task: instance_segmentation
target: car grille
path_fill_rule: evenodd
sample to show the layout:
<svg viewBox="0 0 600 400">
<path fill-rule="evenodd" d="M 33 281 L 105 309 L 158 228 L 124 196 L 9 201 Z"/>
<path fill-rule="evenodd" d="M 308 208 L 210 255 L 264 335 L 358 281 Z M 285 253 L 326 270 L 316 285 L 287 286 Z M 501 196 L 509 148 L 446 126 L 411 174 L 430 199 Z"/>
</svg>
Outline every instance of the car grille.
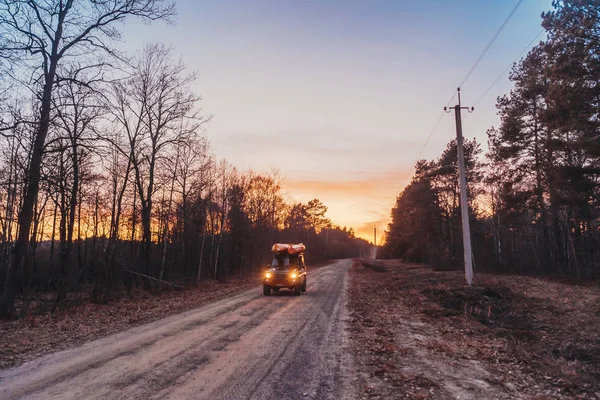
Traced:
<svg viewBox="0 0 600 400">
<path fill-rule="evenodd" d="M 272 282 L 275 284 L 285 284 L 289 283 L 288 276 L 289 275 L 285 272 L 275 272 L 272 277 Z"/>
</svg>

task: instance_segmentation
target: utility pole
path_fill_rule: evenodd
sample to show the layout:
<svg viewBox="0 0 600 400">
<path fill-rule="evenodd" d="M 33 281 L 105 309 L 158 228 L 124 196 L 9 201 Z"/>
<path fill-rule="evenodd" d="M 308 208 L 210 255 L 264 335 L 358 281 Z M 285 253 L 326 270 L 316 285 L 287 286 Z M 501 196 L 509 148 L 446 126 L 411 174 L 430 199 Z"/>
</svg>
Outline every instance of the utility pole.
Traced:
<svg viewBox="0 0 600 400">
<path fill-rule="evenodd" d="M 463 242 L 464 252 L 465 274 L 467 284 L 471 287 L 473 278 L 472 257 L 470 227 L 468 210 L 467 191 L 463 143 L 461 113 L 463 108 L 469 112 L 473 112 L 475 108 L 461 107 L 460 88 L 458 88 L 458 104 L 450 109 L 444 106 L 444 111 L 449 112 L 454 109 L 455 113 L 457 140 L 458 159 L 459 169 L 460 193 L 460 200 L 462 220 Z"/>
<path fill-rule="evenodd" d="M 326 256 L 327 261 L 329 259 L 328 252 L 328 247 L 329 239 L 328 241 L 329 233 L 329 228 L 326 228 L 326 245 L 325 247 L 327 248 L 325 250 Z"/>
<path fill-rule="evenodd" d="M 377 246 L 377 239 L 376 226 L 374 226 L 374 245 Z"/>
<path fill-rule="evenodd" d="M 376 227 L 374 224 L 374 259 L 378 258 L 377 257 L 377 238 Z"/>
</svg>

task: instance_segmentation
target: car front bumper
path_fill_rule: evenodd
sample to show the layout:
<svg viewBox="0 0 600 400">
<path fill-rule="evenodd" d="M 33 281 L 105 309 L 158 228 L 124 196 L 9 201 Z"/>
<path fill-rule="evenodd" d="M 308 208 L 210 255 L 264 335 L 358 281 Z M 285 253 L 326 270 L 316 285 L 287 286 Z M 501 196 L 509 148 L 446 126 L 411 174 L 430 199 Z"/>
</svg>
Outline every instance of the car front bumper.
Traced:
<svg viewBox="0 0 600 400">
<path fill-rule="evenodd" d="M 270 278 L 263 277 L 263 284 L 271 287 L 280 288 L 293 288 L 297 286 L 300 286 L 302 282 L 303 276 L 300 276 L 294 279 L 290 278 L 288 274 L 278 274 L 274 273 Z"/>
</svg>

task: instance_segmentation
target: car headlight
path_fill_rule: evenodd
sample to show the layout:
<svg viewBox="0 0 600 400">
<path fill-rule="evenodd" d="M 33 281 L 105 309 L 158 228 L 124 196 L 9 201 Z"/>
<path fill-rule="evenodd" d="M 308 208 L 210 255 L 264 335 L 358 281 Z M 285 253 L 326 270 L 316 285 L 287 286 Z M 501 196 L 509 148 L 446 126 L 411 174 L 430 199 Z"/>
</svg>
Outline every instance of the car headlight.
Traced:
<svg viewBox="0 0 600 400">
<path fill-rule="evenodd" d="M 265 276 L 267 279 L 272 277 L 270 276 L 272 276 L 270 272 L 266 272 Z"/>
<path fill-rule="evenodd" d="M 297 273 L 293 272 L 295 273 L 291 273 L 290 277 L 293 279 L 296 279 L 297 277 Z"/>
</svg>

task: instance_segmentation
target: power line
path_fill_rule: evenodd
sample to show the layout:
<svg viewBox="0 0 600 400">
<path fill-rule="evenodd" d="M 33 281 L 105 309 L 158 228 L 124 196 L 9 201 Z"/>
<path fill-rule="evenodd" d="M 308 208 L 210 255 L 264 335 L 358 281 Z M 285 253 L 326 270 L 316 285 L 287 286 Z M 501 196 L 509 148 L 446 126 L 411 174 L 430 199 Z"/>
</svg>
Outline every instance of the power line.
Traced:
<svg viewBox="0 0 600 400">
<path fill-rule="evenodd" d="M 427 137 L 426 141 L 425 142 L 417 156 L 415 160 L 412 164 L 410 169 L 405 179 L 403 180 L 407 181 L 414 168 L 414 167 L 419 160 L 421 156 L 431 139 L 433 135 L 436 131 L 440 124 L 443 118 L 445 112 L 441 112 L 440 115 L 437 120 L 434 127 Z M 448 102 L 446 106 L 446 107 L 449 106 L 456 96 L 456 92 L 455 92 Z"/>
<path fill-rule="evenodd" d="M 495 80 L 485 91 L 474 103 L 473 106 L 476 106 L 489 92 L 523 55 L 527 51 L 531 48 L 532 44 L 543 34 L 545 30 L 543 28 L 528 44 L 521 52 L 511 63 Z M 463 118 L 467 120 L 468 114 Z"/>
<path fill-rule="evenodd" d="M 497 31 L 483 51 L 475 62 L 472 66 L 459 85 L 459 88 L 463 86 L 477 67 L 487 52 L 491 47 L 502 31 L 506 25 L 512 17 L 521 4 L 523 0 L 519 0 L 511 12 Z"/>
<path fill-rule="evenodd" d="M 446 107 L 450 106 L 450 105 L 454 99 L 455 99 L 456 95 L 457 92 L 455 92 L 447 103 L 446 106 Z"/>
<path fill-rule="evenodd" d="M 467 187 L 465 166 L 461 115 L 463 109 L 469 110 L 469 108 L 461 106 L 460 88 L 464 85 L 504 28 L 519 7 L 523 0 L 519 0 L 511 12 L 497 31 L 486 47 L 465 76 L 459 85 L 457 92 L 458 100 L 458 105 L 454 106 L 455 111 L 456 127 L 456 139 L 459 169 L 460 197 L 462 228 L 463 246 L 464 252 L 465 274 L 467 284 L 471 287 L 473 276 L 473 260 L 468 207 L 467 196 Z"/>
<path fill-rule="evenodd" d="M 487 52 L 491 47 L 506 25 L 512 17 L 523 1 L 524 0 L 519 0 L 515 6 L 499 28 L 486 47 L 472 66 L 461 82 L 458 87 L 463 86 L 477 67 Z M 434 127 L 427 138 L 410 169 L 404 181 L 408 180 L 408 179 L 420 157 L 427 146 L 438 127 L 444 115 L 442 111 Z M 445 106 L 448 107 L 456 97 L 456 91 Z"/>
<path fill-rule="evenodd" d="M 415 160 L 412 164 L 410 169 L 407 175 L 404 180 L 407 181 L 411 174 L 415 166 L 432 137 L 442 120 L 444 115 L 444 112 L 442 111 L 434 127 L 428 136 L 425 142 L 417 156 Z"/>
<path fill-rule="evenodd" d="M 545 30 L 543 28 L 531 41 L 515 59 L 502 73 L 487 89 L 475 102 L 474 105 L 477 105 L 498 82 L 510 69 L 521 57 L 542 34 Z"/>
</svg>

